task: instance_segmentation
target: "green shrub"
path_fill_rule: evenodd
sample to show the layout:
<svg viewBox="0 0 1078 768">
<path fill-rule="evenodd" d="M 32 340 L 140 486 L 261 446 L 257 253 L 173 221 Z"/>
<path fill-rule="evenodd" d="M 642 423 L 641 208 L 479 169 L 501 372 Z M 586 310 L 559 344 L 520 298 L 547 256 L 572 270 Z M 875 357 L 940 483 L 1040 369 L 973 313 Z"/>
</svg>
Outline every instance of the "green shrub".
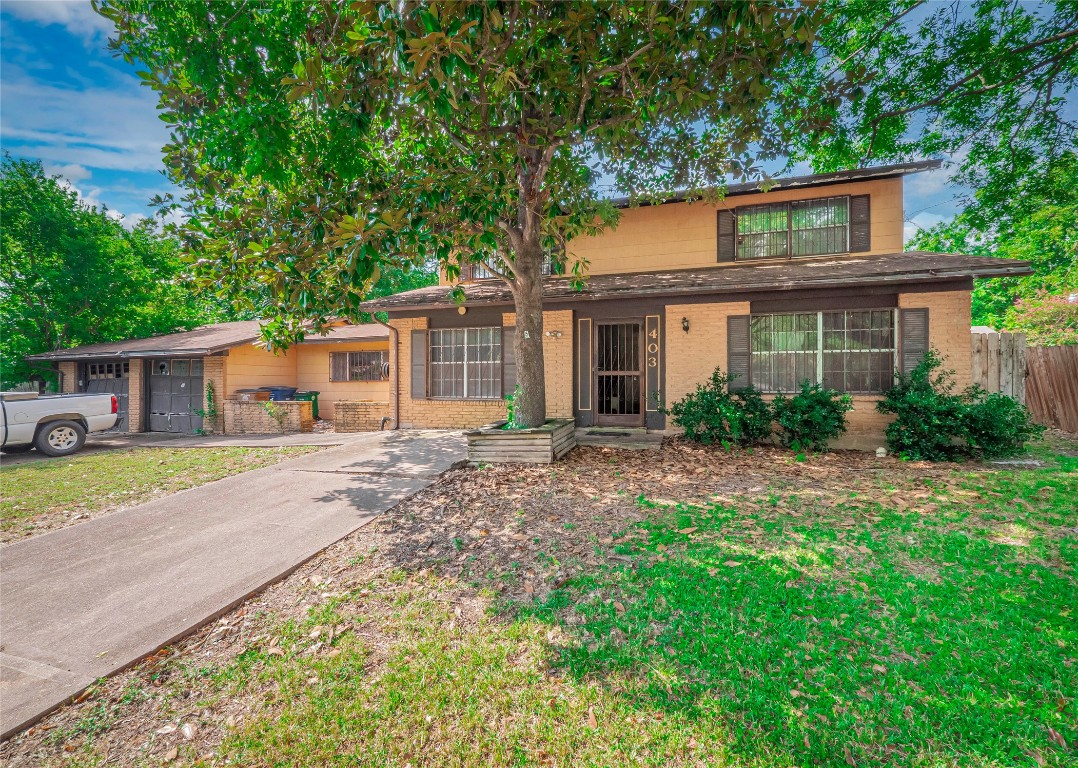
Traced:
<svg viewBox="0 0 1078 768">
<path fill-rule="evenodd" d="M 782 438 L 785 445 L 795 450 L 826 450 L 828 441 L 846 431 L 846 412 L 852 409 L 852 398 L 848 395 L 806 381 L 801 382 L 800 391 L 792 397 L 777 396 L 772 405 L 773 414 L 781 429 Z"/>
<path fill-rule="evenodd" d="M 953 370 L 942 370 L 942 361 L 936 350 L 929 350 L 920 363 L 908 376 L 899 374 L 897 383 L 876 406 L 879 412 L 897 416 L 885 431 L 888 448 L 894 453 L 907 459 L 937 461 L 956 460 L 966 457 L 994 458 L 1022 452 L 1029 440 L 1039 437 L 1044 428 L 1034 423 L 1028 409 L 1010 397 L 997 393 L 989 393 L 979 387 L 972 387 L 960 394 L 954 394 Z"/>
<path fill-rule="evenodd" d="M 720 444 L 728 447 L 735 444 L 747 444 L 765 439 L 771 434 L 771 409 L 757 391 L 751 388 L 731 394 L 728 390 L 729 377 L 717 367 L 707 382 L 697 386 L 695 391 L 662 412 L 672 417 L 673 422 L 683 429 L 685 437 L 693 441 L 705 444 Z"/>
<path fill-rule="evenodd" d="M 983 458 L 994 458 L 1011 455 L 1022 452 L 1029 441 L 1038 437 L 1044 432 L 1044 426 L 1032 422 L 1032 415 L 1026 407 L 1012 398 L 999 393 L 989 393 L 978 387 L 968 389 L 965 398 L 967 402 L 965 413 L 965 436 L 969 452 L 975 456 Z"/>
<path fill-rule="evenodd" d="M 940 370 L 943 362 L 935 350 L 929 350 L 909 375 L 898 374 L 896 383 L 877 404 L 877 411 L 886 414 L 893 414 L 897 417 L 885 430 L 886 443 L 891 452 L 902 457 L 915 460 L 946 461 L 958 458 L 965 453 L 964 403 L 961 397 L 954 393 L 953 371 Z"/>
</svg>

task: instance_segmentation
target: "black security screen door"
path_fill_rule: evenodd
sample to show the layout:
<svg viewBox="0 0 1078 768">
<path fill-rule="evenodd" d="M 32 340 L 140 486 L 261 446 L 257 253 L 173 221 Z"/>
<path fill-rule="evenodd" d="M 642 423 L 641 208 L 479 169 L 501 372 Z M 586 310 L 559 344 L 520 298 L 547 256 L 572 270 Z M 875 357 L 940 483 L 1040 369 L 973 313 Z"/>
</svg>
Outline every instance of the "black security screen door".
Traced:
<svg viewBox="0 0 1078 768">
<path fill-rule="evenodd" d="M 641 367 L 642 324 L 638 322 L 620 322 L 616 323 L 598 323 L 596 329 L 596 390 L 597 424 L 602 425 L 643 426 L 642 372 Z"/>
</svg>

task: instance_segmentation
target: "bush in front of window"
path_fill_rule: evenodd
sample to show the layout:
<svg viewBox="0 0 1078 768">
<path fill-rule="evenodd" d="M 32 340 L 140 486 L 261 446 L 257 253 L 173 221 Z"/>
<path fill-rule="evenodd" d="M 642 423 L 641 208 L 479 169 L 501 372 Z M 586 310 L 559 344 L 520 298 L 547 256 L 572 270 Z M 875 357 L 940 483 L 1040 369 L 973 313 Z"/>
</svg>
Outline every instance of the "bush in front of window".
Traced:
<svg viewBox="0 0 1078 768">
<path fill-rule="evenodd" d="M 942 360 L 937 350 L 929 350 L 909 375 L 899 374 L 896 384 L 877 405 L 878 412 L 897 416 L 885 431 L 887 444 L 892 453 L 910 460 L 951 461 L 967 457 L 994 458 L 1021 452 L 1029 441 L 1043 433 L 1043 427 L 1034 423 L 1027 408 L 1011 398 L 998 393 L 988 393 L 976 385 L 959 394 L 954 392 L 953 371 L 942 369 Z"/>
<path fill-rule="evenodd" d="M 727 390 L 730 377 L 717 367 L 707 382 L 697 386 L 696 391 L 661 411 L 672 417 L 673 422 L 684 431 L 684 435 L 687 439 L 707 445 L 717 444 L 729 448 L 735 445 L 745 445 L 761 441 L 770 437 L 772 417 L 770 407 L 755 389 L 750 388 L 732 393 Z"/>
<path fill-rule="evenodd" d="M 800 390 L 791 397 L 780 395 L 773 400 L 772 407 L 775 421 L 779 424 L 784 445 L 796 451 L 812 450 L 817 451 L 826 450 L 828 441 L 841 435 L 847 430 L 845 414 L 853 408 L 851 396 L 805 380 L 800 383 Z"/>
</svg>

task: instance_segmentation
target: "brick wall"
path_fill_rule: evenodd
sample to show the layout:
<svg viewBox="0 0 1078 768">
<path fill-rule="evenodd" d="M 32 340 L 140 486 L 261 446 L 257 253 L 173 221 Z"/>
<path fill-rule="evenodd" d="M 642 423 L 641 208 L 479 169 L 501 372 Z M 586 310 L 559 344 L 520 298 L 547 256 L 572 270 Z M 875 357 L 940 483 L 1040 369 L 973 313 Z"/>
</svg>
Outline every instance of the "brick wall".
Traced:
<svg viewBox="0 0 1078 768">
<path fill-rule="evenodd" d="M 939 351 L 944 360 L 945 368 L 955 370 L 954 378 L 958 389 L 963 389 L 972 383 L 971 311 L 971 293 L 967 291 L 945 291 L 947 292 L 899 293 L 899 308 L 928 308 L 929 332 L 929 345 Z"/>
<path fill-rule="evenodd" d="M 245 402 L 234 400 L 225 400 L 221 405 L 224 417 L 224 431 L 228 434 L 274 434 L 304 432 L 310 432 L 313 426 L 312 403 L 307 401 Z M 270 414 L 265 406 L 274 409 L 279 409 L 283 414 L 280 422 Z"/>
<path fill-rule="evenodd" d="M 391 410 L 388 402 L 338 400 L 335 405 L 334 428 L 336 432 L 351 432 L 376 431 L 380 429 L 383 418 L 391 415 Z"/>
<path fill-rule="evenodd" d="M 142 432 L 145 428 L 142 417 L 143 403 L 144 362 L 140 359 L 131 359 L 129 363 L 128 398 L 128 424 L 127 428 L 129 432 Z"/>
<path fill-rule="evenodd" d="M 77 392 L 77 363 L 73 361 L 65 361 L 58 364 L 58 368 L 62 376 L 61 393 L 73 393 Z"/>
<path fill-rule="evenodd" d="M 208 433 L 224 431 L 224 404 L 226 397 L 226 377 L 227 357 L 223 355 L 203 357 L 203 410 L 209 411 L 209 405 L 206 394 L 206 385 L 212 382 L 218 414 L 216 420 L 204 419 L 203 429 Z"/>
<path fill-rule="evenodd" d="M 710 304 L 671 305 L 666 306 L 665 326 L 666 330 L 666 377 L 665 398 L 666 404 L 672 404 L 695 390 L 696 386 L 707 380 L 717 366 L 727 371 L 727 317 L 749 314 L 750 306 L 748 302 L 725 302 Z M 689 333 L 682 330 L 682 318 L 689 319 Z"/>
<path fill-rule="evenodd" d="M 400 318 L 389 321 L 400 332 L 399 361 L 390 360 L 399 372 L 400 410 L 400 426 L 406 428 L 447 428 L 454 429 L 473 428 L 504 418 L 506 413 L 504 400 L 413 400 L 410 393 L 411 349 L 411 331 L 428 328 L 428 318 Z M 547 397 L 547 413 L 550 418 L 573 417 L 572 391 L 573 339 L 573 312 L 569 310 L 544 312 L 544 332 L 561 333 L 560 337 L 544 336 L 544 357 Z M 504 313 L 502 321 L 505 328 L 515 326 L 515 313 Z"/>
</svg>

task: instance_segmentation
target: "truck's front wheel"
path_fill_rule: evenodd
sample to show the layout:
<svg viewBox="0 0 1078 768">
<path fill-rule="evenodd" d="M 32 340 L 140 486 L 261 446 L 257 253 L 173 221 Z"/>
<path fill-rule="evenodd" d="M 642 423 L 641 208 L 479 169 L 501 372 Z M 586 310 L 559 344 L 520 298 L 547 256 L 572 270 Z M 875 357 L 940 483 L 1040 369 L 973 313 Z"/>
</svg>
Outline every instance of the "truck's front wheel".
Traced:
<svg viewBox="0 0 1078 768">
<path fill-rule="evenodd" d="M 35 440 L 35 446 L 39 452 L 55 457 L 69 455 L 80 449 L 84 443 L 86 434 L 85 429 L 77 422 L 64 420 L 48 423 L 39 430 Z"/>
</svg>

